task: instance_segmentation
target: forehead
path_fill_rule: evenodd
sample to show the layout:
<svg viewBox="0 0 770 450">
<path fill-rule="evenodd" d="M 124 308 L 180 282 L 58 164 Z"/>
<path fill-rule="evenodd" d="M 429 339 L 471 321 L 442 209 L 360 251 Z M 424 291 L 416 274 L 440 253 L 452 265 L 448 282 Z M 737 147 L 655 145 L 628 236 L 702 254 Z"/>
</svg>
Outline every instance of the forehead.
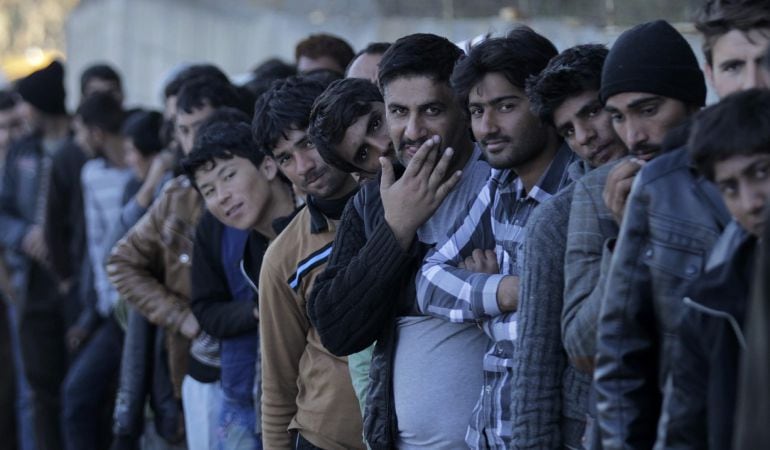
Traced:
<svg viewBox="0 0 770 450">
<path fill-rule="evenodd" d="M 734 29 L 723 35 L 716 40 L 712 47 L 712 58 L 715 64 L 721 61 L 737 58 L 742 59 L 754 59 L 762 56 L 770 39 L 770 28 L 757 28 L 746 31 Z"/>
<path fill-rule="evenodd" d="M 378 72 L 378 65 L 382 58 L 382 54 L 367 54 L 365 53 L 354 60 L 350 65 L 347 76 L 349 78 L 359 78 L 371 80 L 376 80 Z"/>
<path fill-rule="evenodd" d="M 295 144 L 300 141 L 304 139 L 307 135 L 306 130 L 286 129 L 279 138 L 275 145 L 274 153 L 288 152 L 295 149 Z"/>
<path fill-rule="evenodd" d="M 386 104 L 395 103 L 404 106 L 419 105 L 436 102 L 449 103 L 454 102 L 454 98 L 451 88 L 447 83 L 436 81 L 428 76 L 407 76 L 396 78 L 387 83 L 384 89 L 384 99 Z"/>
<path fill-rule="evenodd" d="M 736 155 L 720 161 L 717 161 L 714 165 L 714 177 L 716 182 L 723 182 L 732 179 L 739 179 L 744 175 L 743 172 L 749 167 L 757 162 L 770 160 L 770 153 L 759 153 L 761 154 L 741 155 Z"/>
<path fill-rule="evenodd" d="M 624 92 L 613 95 L 606 100 L 606 107 L 615 109 L 622 111 L 632 108 L 640 101 L 656 99 L 664 101 L 675 101 L 675 100 L 652 93 L 640 92 Z"/>
<path fill-rule="evenodd" d="M 567 97 L 559 106 L 554 109 L 553 114 L 553 120 L 557 128 L 575 119 L 583 108 L 598 101 L 598 91 L 584 91 L 578 94 Z"/>
<path fill-rule="evenodd" d="M 177 110 L 176 118 L 177 124 L 182 125 L 189 125 L 203 120 L 207 118 L 214 112 L 214 108 L 207 103 L 206 103 L 200 108 L 193 108 L 191 112 L 187 112 L 181 109 Z"/>
<path fill-rule="evenodd" d="M 503 96 L 510 96 L 512 95 L 524 97 L 523 91 L 509 82 L 502 73 L 495 72 L 485 74 L 483 78 L 470 89 L 469 96 L 469 102 L 482 101 L 488 101 Z"/>
</svg>

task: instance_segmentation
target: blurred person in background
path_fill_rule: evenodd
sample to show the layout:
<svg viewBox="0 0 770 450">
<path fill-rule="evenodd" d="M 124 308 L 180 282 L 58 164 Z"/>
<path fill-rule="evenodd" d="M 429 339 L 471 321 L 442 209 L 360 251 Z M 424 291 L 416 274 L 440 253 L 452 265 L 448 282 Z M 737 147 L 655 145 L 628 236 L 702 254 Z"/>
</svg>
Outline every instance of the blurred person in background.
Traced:
<svg viewBox="0 0 770 450">
<path fill-rule="evenodd" d="M 304 39 L 297 44 L 295 48 L 295 59 L 297 67 L 297 71 L 302 74 L 321 69 L 325 69 L 333 71 L 342 76 L 355 55 L 351 45 L 339 37 L 328 34 L 313 34 Z"/>
<path fill-rule="evenodd" d="M 383 55 L 392 44 L 386 42 L 369 43 L 365 48 L 355 55 L 347 67 L 345 74 L 346 78 L 359 78 L 366 79 L 376 84 L 379 67 L 378 67 Z"/>
</svg>

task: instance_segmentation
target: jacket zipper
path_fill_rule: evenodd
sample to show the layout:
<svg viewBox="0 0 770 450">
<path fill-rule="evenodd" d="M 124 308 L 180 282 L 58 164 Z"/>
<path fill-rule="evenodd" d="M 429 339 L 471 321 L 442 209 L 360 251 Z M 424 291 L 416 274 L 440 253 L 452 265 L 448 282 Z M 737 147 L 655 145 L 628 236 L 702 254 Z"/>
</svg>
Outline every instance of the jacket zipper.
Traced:
<svg viewBox="0 0 770 450">
<path fill-rule="evenodd" d="M 240 260 L 239 267 L 241 272 L 251 287 L 254 291 L 254 292 L 258 294 L 258 288 L 256 284 L 250 277 L 245 268 L 245 263 L 243 259 Z"/>
</svg>

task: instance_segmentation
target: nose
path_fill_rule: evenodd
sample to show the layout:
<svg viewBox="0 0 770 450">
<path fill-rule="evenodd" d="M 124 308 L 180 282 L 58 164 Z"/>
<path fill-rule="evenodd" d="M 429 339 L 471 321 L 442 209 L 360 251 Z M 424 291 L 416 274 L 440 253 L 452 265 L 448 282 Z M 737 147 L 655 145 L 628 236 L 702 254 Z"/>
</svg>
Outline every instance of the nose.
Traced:
<svg viewBox="0 0 770 450">
<path fill-rule="evenodd" d="M 578 145 L 583 146 L 588 146 L 593 143 L 596 139 L 597 133 L 593 126 L 585 126 L 576 124 L 574 129 L 575 135 L 575 140 Z"/>
<path fill-rule="evenodd" d="M 761 190 L 752 188 L 753 187 L 745 186 L 741 189 L 741 198 L 740 196 L 741 207 L 746 215 L 753 215 L 762 214 L 766 203 L 765 198 Z"/>
<path fill-rule="evenodd" d="M 229 189 L 227 189 L 223 187 L 219 187 L 216 189 L 217 201 L 220 205 L 226 205 L 230 199 L 231 195 Z"/>
<path fill-rule="evenodd" d="M 486 136 L 495 134 L 500 130 L 496 122 L 494 115 L 492 111 L 484 111 L 481 117 L 478 119 L 476 129 L 475 127 L 474 132 L 478 134 L 477 138 L 482 139 Z"/>
<path fill-rule="evenodd" d="M 373 137 L 366 142 L 369 147 L 375 150 L 375 156 L 387 156 L 390 150 L 390 146 L 391 142 L 390 137 L 386 134 L 379 136 Z"/>
<path fill-rule="evenodd" d="M 294 153 L 296 171 L 297 170 L 297 175 L 304 176 L 315 168 L 315 164 L 314 159 L 310 157 L 309 152 L 302 151 L 298 151 Z"/>
<path fill-rule="evenodd" d="M 626 146 L 632 151 L 639 146 L 646 143 L 649 138 L 648 134 L 642 124 L 627 117 L 625 125 L 625 133 L 621 134 L 625 137 Z"/>
<path fill-rule="evenodd" d="M 424 128 L 422 119 L 420 118 L 418 114 L 410 114 L 409 119 L 408 117 L 406 128 L 404 132 L 404 137 L 409 140 L 416 141 L 423 137 L 427 134 Z"/>
<path fill-rule="evenodd" d="M 766 88 L 770 87 L 768 84 L 768 77 L 766 72 L 764 68 L 760 64 L 756 64 L 747 69 L 745 76 L 743 86 L 742 86 L 744 90 L 755 88 Z"/>
</svg>

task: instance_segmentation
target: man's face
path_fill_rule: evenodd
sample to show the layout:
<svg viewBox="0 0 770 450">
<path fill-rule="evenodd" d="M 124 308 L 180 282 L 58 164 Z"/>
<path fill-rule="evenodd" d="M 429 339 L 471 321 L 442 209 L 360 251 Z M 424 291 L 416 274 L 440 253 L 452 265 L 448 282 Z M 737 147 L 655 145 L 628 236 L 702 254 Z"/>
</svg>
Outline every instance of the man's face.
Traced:
<svg viewBox="0 0 770 450">
<path fill-rule="evenodd" d="M 306 131 L 289 129 L 284 131 L 284 136 L 279 139 L 273 151 L 274 158 L 283 174 L 297 187 L 302 191 L 321 199 L 334 199 L 342 197 L 349 192 L 349 188 L 355 187 L 355 182 L 350 175 L 328 165 L 323 160 L 317 150 L 308 137 Z"/>
<path fill-rule="evenodd" d="M 753 88 L 769 88 L 770 77 L 763 64 L 765 50 L 770 42 L 770 29 L 764 28 L 745 31 L 733 29 L 716 40 L 712 48 L 712 64 L 705 64 L 705 74 L 721 99 L 732 93 Z"/>
<path fill-rule="evenodd" d="M 144 180 L 144 179 L 148 172 L 153 160 L 153 156 L 145 156 L 135 147 L 131 138 L 123 138 L 123 146 L 125 157 L 125 163 L 134 173 L 137 179 Z"/>
<path fill-rule="evenodd" d="M 536 158 L 543 150 L 547 143 L 548 129 L 539 119 L 530 112 L 528 99 L 521 89 L 511 84 L 501 73 L 487 73 L 469 92 L 469 109 L 473 133 L 483 149 L 490 166 L 501 169 L 518 167 Z"/>
<path fill-rule="evenodd" d="M 398 159 L 406 166 L 424 141 L 436 134 L 441 138 L 440 150 L 465 144 L 461 141 L 468 139 L 467 133 L 468 121 L 448 84 L 435 81 L 429 77 L 417 75 L 397 78 L 389 82 L 384 88 L 384 97 L 389 136 L 395 148 Z"/>
<path fill-rule="evenodd" d="M 249 159 L 236 156 L 229 159 L 223 159 L 215 158 L 213 162 L 205 165 L 196 171 L 195 180 L 207 208 L 219 221 L 227 226 L 243 230 L 249 230 L 257 225 L 261 216 L 268 208 L 271 197 L 270 192 L 269 179 L 273 179 L 277 172 L 274 161 L 266 157 L 258 169 Z"/>
<path fill-rule="evenodd" d="M 23 122 L 15 106 L 5 110 L 0 110 L 0 151 L 8 148 L 12 142 L 21 137 L 25 130 Z"/>
<path fill-rule="evenodd" d="M 213 114 L 216 109 L 208 104 L 204 104 L 203 108 L 195 108 L 189 113 L 179 108 L 176 113 L 176 138 L 184 154 L 187 155 L 191 152 L 197 131 L 201 124 Z"/>
<path fill-rule="evenodd" d="M 617 94 L 608 98 L 605 107 L 611 116 L 614 130 L 627 147 L 631 155 L 644 160 L 650 160 L 660 153 L 662 143 L 666 133 L 683 122 L 688 116 L 690 112 L 685 104 L 678 100 L 649 93 L 633 92 Z"/>
<path fill-rule="evenodd" d="M 553 121 L 557 131 L 566 141 L 570 147 L 575 152 L 592 167 L 597 167 L 628 154 L 626 147 L 614 131 L 610 114 L 602 107 L 597 91 L 585 91 L 579 94 L 566 98 L 553 112 Z"/>
<path fill-rule="evenodd" d="M 88 154 L 92 156 L 101 156 L 101 144 L 97 130 L 87 126 L 82 120 L 80 116 L 76 116 L 72 123 L 74 132 L 74 139 L 78 146 Z"/>
<path fill-rule="evenodd" d="M 100 92 L 108 93 L 114 97 L 118 102 L 122 103 L 123 99 L 123 93 L 117 81 L 108 79 L 94 77 L 87 80 L 82 93 L 84 99 L 96 93 L 102 93 Z"/>
<path fill-rule="evenodd" d="M 336 146 L 335 150 L 340 158 L 359 169 L 367 175 L 376 174 L 380 169 L 379 157 L 386 157 L 390 159 L 394 158 L 394 152 L 385 121 L 385 113 L 384 102 L 372 102 L 372 111 L 360 117 L 347 128 L 341 142 Z"/>
<path fill-rule="evenodd" d="M 745 230 L 758 237 L 762 236 L 765 224 L 764 223 L 767 202 L 770 197 L 770 154 L 763 153 L 744 156 L 734 156 L 722 161 L 717 162 L 714 167 L 714 180 L 720 191 L 727 207 L 731 214 Z"/>
<path fill-rule="evenodd" d="M 39 110 L 27 101 L 21 100 L 18 105 L 17 110 L 19 116 L 22 120 L 26 129 L 33 131 L 39 131 L 42 125 L 42 115 Z"/>
<path fill-rule="evenodd" d="M 357 78 L 366 79 L 376 83 L 378 78 L 378 65 L 382 58 L 383 54 L 370 54 L 364 53 L 353 60 L 348 69 L 347 78 Z"/>
<path fill-rule="evenodd" d="M 320 56 L 316 58 L 310 58 L 306 56 L 300 56 L 297 62 L 297 71 L 300 73 L 307 73 L 315 70 L 326 69 L 334 71 L 341 74 L 345 71 L 345 67 L 340 67 L 338 63 L 332 58 L 328 56 Z"/>
</svg>

